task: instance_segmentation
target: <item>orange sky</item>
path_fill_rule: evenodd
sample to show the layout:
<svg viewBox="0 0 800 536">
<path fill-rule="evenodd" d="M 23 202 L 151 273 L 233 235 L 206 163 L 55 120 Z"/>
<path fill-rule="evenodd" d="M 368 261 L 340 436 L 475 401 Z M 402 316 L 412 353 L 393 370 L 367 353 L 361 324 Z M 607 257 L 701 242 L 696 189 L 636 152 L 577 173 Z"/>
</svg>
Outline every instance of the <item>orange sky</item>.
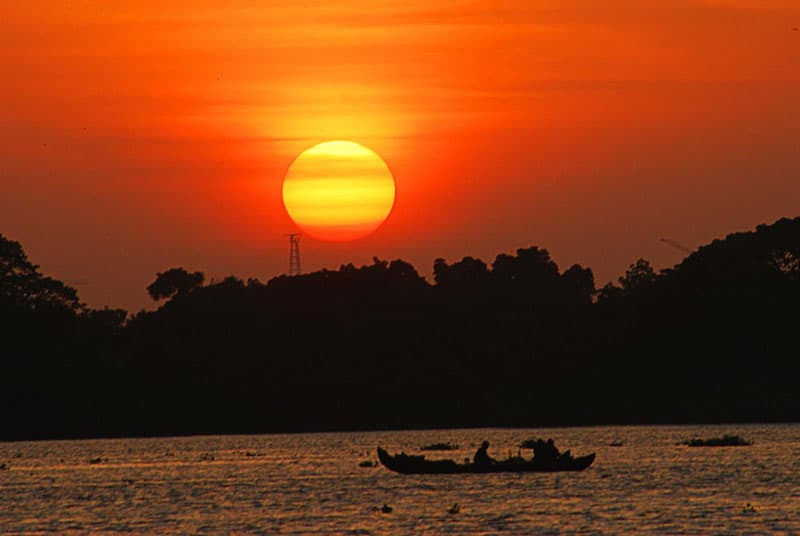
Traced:
<svg viewBox="0 0 800 536">
<path fill-rule="evenodd" d="M 657 241 L 665 236 L 692 247 L 733 230 L 800 213 L 800 35 L 800 3 L 795 0 L 621 0 L 429 2 L 323 1 L 304 8 L 301 2 L 129 0 L 64 2 L 31 0 L 4 5 L 0 25 L 0 233 L 20 241 L 46 274 L 89 283 L 78 288 L 88 304 L 139 308 L 150 305 L 144 289 L 158 271 L 178 265 L 217 277 L 232 274 L 265 280 L 287 269 L 286 233 L 295 230 L 281 203 L 281 184 L 287 168 L 301 150 L 328 139 L 352 139 L 378 152 L 390 166 L 397 185 L 396 203 L 386 223 L 370 237 L 349 244 L 302 241 L 305 270 L 369 261 L 373 255 L 410 260 L 426 275 L 437 255 L 453 260 L 470 253 L 491 261 L 495 254 L 534 244 L 548 248 L 563 268 L 576 261 L 592 266 L 600 283 L 615 277 L 640 255 L 663 268 L 682 256 Z"/>
</svg>

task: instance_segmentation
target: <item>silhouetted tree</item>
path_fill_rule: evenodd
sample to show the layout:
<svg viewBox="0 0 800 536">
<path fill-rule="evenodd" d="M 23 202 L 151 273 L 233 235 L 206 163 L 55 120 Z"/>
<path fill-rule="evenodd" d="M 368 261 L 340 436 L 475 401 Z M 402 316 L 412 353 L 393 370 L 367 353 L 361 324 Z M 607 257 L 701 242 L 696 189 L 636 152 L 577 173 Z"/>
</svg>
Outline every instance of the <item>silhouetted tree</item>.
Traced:
<svg viewBox="0 0 800 536">
<path fill-rule="evenodd" d="M 479 259 L 467 256 L 460 261 L 450 265 L 443 259 L 439 258 L 435 260 L 433 268 L 434 278 L 437 285 L 443 288 L 466 289 L 479 289 L 485 285 L 489 279 L 490 273 L 486 264 Z"/>
<path fill-rule="evenodd" d="M 127 311 L 120 309 L 111 309 L 106 307 L 102 309 L 92 309 L 88 310 L 83 314 L 83 318 L 89 323 L 95 326 L 98 331 L 111 334 L 118 334 L 122 328 L 128 315 Z"/>
<path fill-rule="evenodd" d="M 598 302 L 605 302 L 612 301 L 619 298 L 622 298 L 623 292 L 621 288 L 617 286 L 612 283 L 608 283 L 596 291 L 596 294 Z"/>
<path fill-rule="evenodd" d="M 75 289 L 67 286 L 61 282 L 41 274 L 38 266 L 30 263 L 19 242 L 9 240 L 0 234 L 0 304 L 7 306 L 24 307 L 30 309 L 63 309 L 71 311 L 78 311 L 82 306 Z"/>
<path fill-rule="evenodd" d="M 501 283 L 517 282 L 533 288 L 543 288 L 551 285 L 558 280 L 559 276 L 558 266 L 552 260 L 547 250 L 534 247 L 518 249 L 516 257 L 503 254 L 497 256 L 493 264 L 492 278 Z"/>
<path fill-rule="evenodd" d="M 634 264 L 630 265 L 624 276 L 619 278 L 622 291 L 627 294 L 634 294 L 652 287 L 656 281 L 658 276 L 653 269 L 649 261 L 640 257 Z"/>
<path fill-rule="evenodd" d="M 158 274 L 156 279 L 147 289 L 150 296 L 156 301 L 187 293 L 199 287 L 201 287 L 204 281 L 204 274 L 201 272 L 190 273 L 182 268 L 174 268 Z"/>
<path fill-rule="evenodd" d="M 410 263 L 398 259 L 392 261 L 389 265 L 388 270 L 393 279 L 400 281 L 410 281 L 416 283 L 424 281 L 424 278 L 421 277 L 416 270 Z"/>
<path fill-rule="evenodd" d="M 561 275 L 562 283 L 569 295 L 573 297 L 576 302 L 589 304 L 595 291 L 595 284 L 592 270 L 576 264 L 572 266 Z"/>
</svg>

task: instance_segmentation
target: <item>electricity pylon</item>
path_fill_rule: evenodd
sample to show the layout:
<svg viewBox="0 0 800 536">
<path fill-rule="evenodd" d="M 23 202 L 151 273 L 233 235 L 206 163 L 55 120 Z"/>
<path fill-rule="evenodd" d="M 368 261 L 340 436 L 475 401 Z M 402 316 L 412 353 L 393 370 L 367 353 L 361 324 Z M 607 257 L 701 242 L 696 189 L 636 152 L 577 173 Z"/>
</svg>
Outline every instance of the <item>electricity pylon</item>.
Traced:
<svg viewBox="0 0 800 536">
<path fill-rule="evenodd" d="M 300 250 L 299 245 L 301 234 L 299 233 L 290 233 L 286 235 L 289 237 L 290 246 L 289 255 L 289 269 L 288 276 L 296 276 L 301 274 Z"/>
</svg>

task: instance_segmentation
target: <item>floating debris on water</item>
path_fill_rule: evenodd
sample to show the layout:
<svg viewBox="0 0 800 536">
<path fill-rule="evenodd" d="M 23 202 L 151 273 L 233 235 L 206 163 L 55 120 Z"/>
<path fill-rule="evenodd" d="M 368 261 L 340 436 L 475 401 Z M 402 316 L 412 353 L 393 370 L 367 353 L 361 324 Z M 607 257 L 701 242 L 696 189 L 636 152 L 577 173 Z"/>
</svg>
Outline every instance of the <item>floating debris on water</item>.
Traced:
<svg viewBox="0 0 800 536">
<path fill-rule="evenodd" d="M 378 462 L 374 462 L 370 460 L 364 460 L 366 461 L 362 461 L 357 465 L 360 467 L 365 468 L 369 468 L 378 466 Z"/>
<path fill-rule="evenodd" d="M 88 461 L 89 464 L 99 464 L 105 461 L 105 459 L 99 456 L 98 457 L 90 458 Z"/>
<path fill-rule="evenodd" d="M 460 511 L 460 507 L 459 503 L 455 503 L 448 509 L 448 513 L 453 514 L 458 514 Z"/>
<path fill-rule="evenodd" d="M 459 445 L 449 442 L 443 443 L 434 443 L 426 445 L 421 446 L 419 450 L 426 451 L 450 451 L 459 449 Z"/>
<path fill-rule="evenodd" d="M 691 447 L 713 447 L 736 446 L 749 446 L 753 444 L 737 435 L 727 434 L 721 437 L 704 439 L 696 437 L 679 443 L 677 445 L 685 445 Z"/>
</svg>

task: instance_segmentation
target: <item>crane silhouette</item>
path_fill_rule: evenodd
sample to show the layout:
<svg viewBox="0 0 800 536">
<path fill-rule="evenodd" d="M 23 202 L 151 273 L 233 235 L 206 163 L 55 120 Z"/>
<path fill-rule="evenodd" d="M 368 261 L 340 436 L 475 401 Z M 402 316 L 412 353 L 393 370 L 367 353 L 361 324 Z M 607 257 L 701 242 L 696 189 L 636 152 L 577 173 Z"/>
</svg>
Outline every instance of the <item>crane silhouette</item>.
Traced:
<svg viewBox="0 0 800 536">
<path fill-rule="evenodd" d="M 673 240 L 665 238 L 661 238 L 659 241 L 668 245 L 676 249 L 686 253 L 692 253 L 693 250 Z"/>
</svg>

